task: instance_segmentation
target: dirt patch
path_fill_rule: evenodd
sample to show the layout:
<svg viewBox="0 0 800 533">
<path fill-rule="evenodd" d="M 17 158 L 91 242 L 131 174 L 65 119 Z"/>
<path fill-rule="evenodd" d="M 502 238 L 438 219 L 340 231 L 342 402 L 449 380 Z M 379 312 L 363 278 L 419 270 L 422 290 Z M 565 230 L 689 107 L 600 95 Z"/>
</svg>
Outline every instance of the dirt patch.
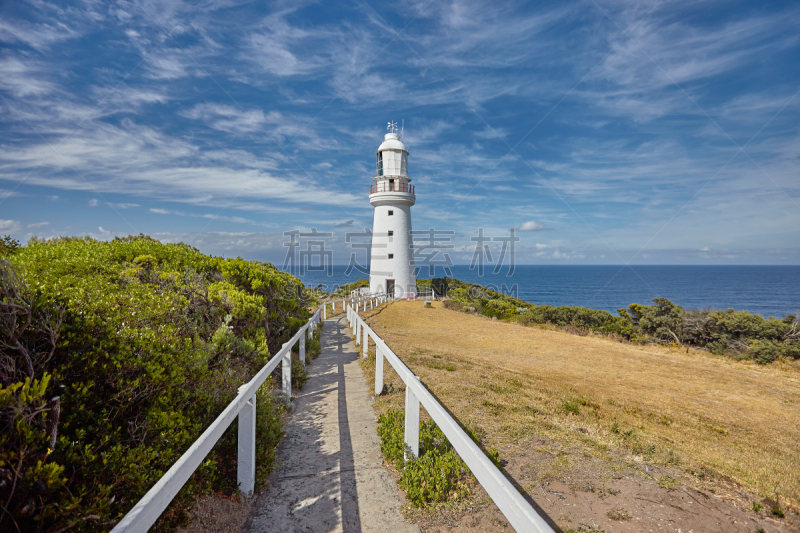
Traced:
<svg viewBox="0 0 800 533">
<path fill-rule="evenodd" d="M 552 329 L 522 326 L 446 310 L 438 304 L 424 310 L 421 303 L 396 302 L 366 320 L 456 417 L 481 432 L 484 447 L 496 447 L 507 462 L 504 471 L 564 531 L 770 531 L 800 531 L 800 521 L 795 513 L 800 503 L 800 380 L 795 372 L 739 363 L 701 353 L 624 344 L 595 336 L 578 336 Z M 455 527 L 478 531 L 502 531 L 511 529 L 485 494 L 477 494 L 469 501 L 422 511 L 406 510 L 425 531 L 444 531 Z M 374 403 L 379 412 L 403 406 L 404 388 L 398 377 L 387 368 L 385 393 Z M 772 498 L 787 515 L 783 520 L 773 515 L 771 505 L 753 506 L 765 498 Z M 368 381 L 373 379 L 374 356 L 363 364 Z"/>
<path fill-rule="evenodd" d="M 239 495 L 232 496 L 216 495 L 204 495 L 199 497 L 191 513 L 191 522 L 188 526 L 179 529 L 177 533 L 240 533 L 250 512 L 252 499 Z"/>
</svg>

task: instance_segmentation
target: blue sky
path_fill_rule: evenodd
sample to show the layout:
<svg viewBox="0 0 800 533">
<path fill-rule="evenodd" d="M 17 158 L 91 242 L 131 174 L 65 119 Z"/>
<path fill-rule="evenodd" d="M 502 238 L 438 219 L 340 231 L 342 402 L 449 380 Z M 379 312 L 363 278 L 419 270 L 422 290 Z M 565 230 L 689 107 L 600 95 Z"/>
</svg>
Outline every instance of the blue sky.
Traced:
<svg viewBox="0 0 800 533">
<path fill-rule="evenodd" d="M 378 147 L 389 120 L 404 121 L 410 173 L 417 190 L 414 228 L 454 231 L 452 257 L 457 264 L 470 261 L 478 228 L 495 237 L 518 231 L 517 264 L 800 264 L 800 6 L 791 2 L 622 2 L 603 0 L 568 2 L 330 2 L 308 3 L 137 1 L 3 2 L 0 14 L 0 232 L 25 241 L 32 236 L 87 235 L 102 239 L 142 232 L 166 242 L 184 241 L 207 253 L 283 262 L 286 230 L 329 231 L 336 264 L 348 261 L 345 233 L 372 226 L 372 209 L 367 198 Z"/>
</svg>

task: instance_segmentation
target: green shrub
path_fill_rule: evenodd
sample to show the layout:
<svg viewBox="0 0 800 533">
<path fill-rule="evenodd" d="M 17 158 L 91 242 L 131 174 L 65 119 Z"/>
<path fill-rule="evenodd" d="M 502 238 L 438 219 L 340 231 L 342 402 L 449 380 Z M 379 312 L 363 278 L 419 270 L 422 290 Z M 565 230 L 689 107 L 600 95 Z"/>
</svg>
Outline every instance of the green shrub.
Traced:
<svg viewBox="0 0 800 533">
<path fill-rule="evenodd" d="M 283 407 L 279 405 L 270 393 L 272 386 L 271 377 L 259 389 L 256 399 L 256 415 L 257 419 L 256 434 L 256 489 L 265 488 L 267 479 L 272 472 L 277 451 L 277 446 L 284 434 L 280 413 Z"/>
<path fill-rule="evenodd" d="M 397 410 L 391 410 L 386 413 L 379 416 L 377 432 L 381 440 L 381 450 L 387 462 L 394 463 L 401 469 L 404 456 L 404 412 Z"/>
<path fill-rule="evenodd" d="M 489 317 L 508 318 L 517 313 L 517 306 L 512 302 L 497 298 L 493 298 L 485 303 L 482 309 L 483 314 Z"/>
<path fill-rule="evenodd" d="M 336 299 L 348 297 L 350 296 L 351 291 L 364 287 L 369 287 L 369 279 L 361 279 L 354 282 L 343 285 L 335 289 L 330 295 L 330 299 Z"/>
<path fill-rule="evenodd" d="M 796 359 L 800 359 L 800 342 L 796 341 L 792 343 L 785 343 L 782 347 L 784 351 L 784 355 L 785 355 L 789 358 Z"/>
<path fill-rule="evenodd" d="M 11 348 L 0 351 L 0 500 L 5 508 L 0 518 L 0 530 L 93 532 L 109 530 L 169 468 L 235 396 L 238 388 L 309 319 L 310 294 L 297 279 L 266 263 L 206 256 L 184 244 L 163 244 L 142 235 L 101 243 L 88 238 L 64 238 L 47 241 L 33 240 L 0 262 L 0 344 Z M 220 490 L 232 492 L 236 486 L 235 431 L 232 426 L 200 466 L 153 530 L 162 531 L 183 520 L 183 512 L 198 493 Z M 264 393 L 259 393 L 260 457 L 269 455 L 281 433 L 279 417 Z M 258 464 L 262 477 L 272 464 Z"/>
<path fill-rule="evenodd" d="M 306 361 L 310 362 L 316 359 L 320 355 L 321 351 L 321 339 L 322 325 L 320 324 L 314 331 L 312 339 L 306 340 L 306 344 L 305 348 L 306 354 Z"/>
<path fill-rule="evenodd" d="M 402 471 L 399 484 L 413 505 L 421 507 L 431 503 L 445 502 L 451 499 L 463 499 L 471 494 L 470 486 L 473 481 L 471 473 L 442 432 L 432 420 L 420 424 L 419 443 L 419 458 L 405 460 L 404 425 L 404 412 L 397 410 L 391 410 L 379 417 L 378 433 L 381 440 L 381 450 L 386 460 Z M 496 465 L 500 465 L 499 453 L 494 448 L 486 454 Z M 464 430 L 480 446 L 479 434 L 468 427 Z"/>
<path fill-rule="evenodd" d="M 683 314 L 683 308 L 664 298 L 653 298 L 654 306 L 646 306 L 638 304 L 631 304 L 625 317 L 636 328 L 662 342 L 671 343 L 680 343 L 679 335 L 682 331 L 684 321 Z"/>
<path fill-rule="evenodd" d="M 20 247 L 20 242 L 8 235 L 4 235 L 0 240 L 0 257 L 10 255 L 17 251 Z"/>
<path fill-rule="evenodd" d="M 452 448 L 443 452 L 420 454 L 419 459 L 406 461 L 400 479 L 399 484 L 412 504 L 418 507 L 422 507 L 428 504 L 444 502 L 453 499 L 457 500 L 467 498 L 471 493 L 468 478 L 468 469 Z"/>
<path fill-rule="evenodd" d="M 757 340 L 752 342 L 750 349 L 750 354 L 754 361 L 760 364 L 766 364 L 777 360 L 780 354 L 780 350 L 778 346 L 775 342 L 768 340 Z"/>
<path fill-rule="evenodd" d="M 292 360 L 291 371 L 292 386 L 297 389 L 302 389 L 307 382 L 309 377 L 308 372 L 306 368 L 304 363 L 298 360 Z"/>
</svg>

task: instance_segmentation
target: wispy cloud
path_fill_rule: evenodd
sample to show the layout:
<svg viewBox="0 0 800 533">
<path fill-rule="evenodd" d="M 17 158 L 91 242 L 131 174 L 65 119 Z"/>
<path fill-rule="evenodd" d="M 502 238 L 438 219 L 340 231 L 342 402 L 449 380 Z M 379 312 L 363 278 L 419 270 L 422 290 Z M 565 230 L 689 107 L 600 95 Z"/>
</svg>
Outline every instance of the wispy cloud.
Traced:
<svg viewBox="0 0 800 533">
<path fill-rule="evenodd" d="M 389 120 L 405 120 L 405 141 L 410 151 L 409 172 L 417 191 L 414 227 L 449 225 L 468 237 L 476 227 L 531 232 L 555 227 L 544 243 L 520 243 L 519 256 L 534 261 L 571 262 L 670 257 L 662 250 L 679 250 L 686 261 L 722 260 L 737 253 L 742 261 L 761 246 L 793 254 L 790 244 L 798 240 L 800 189 L 795 170 L 800 152 L 800 76 L 796 71 L 798 7 L 770 5 L 758 10 L 691 3 L 569 2 L 555 6 L 481 1 L 369 5 L 152 2 L 133 3 L 21 3 L 0 22 L 0 202 L 9 230 L 23 238 L 34 229 L 49 234 L 89 234 L 104 238 L 126 231 L 191 236 L 218 250 L 242 249 L 267 257 L 266 245 L 285 249 L 265 232 L 234 233 L 238 229 L 316 226 L 342 231 L 372 224 L 367 190 L 376 172 L 375 152 Z M 469 254 L 470 241 L 457 243 Z"/>
</svg>

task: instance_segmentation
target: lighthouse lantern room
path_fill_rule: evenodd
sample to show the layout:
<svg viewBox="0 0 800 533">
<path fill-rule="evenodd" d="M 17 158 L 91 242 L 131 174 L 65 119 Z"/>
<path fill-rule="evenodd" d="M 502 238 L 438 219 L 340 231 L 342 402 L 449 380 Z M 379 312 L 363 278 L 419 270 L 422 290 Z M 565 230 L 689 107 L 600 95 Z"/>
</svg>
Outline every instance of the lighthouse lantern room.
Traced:
<svg viewBox="0 0 800 533">
<path fill-rule="evenodd" d="M 381 292 L 401 298 L 412 298 L 416 296 L 416 286 L 411 235 L 412 226 L 410 209 L 415 203 L 415 192 L 408 174 L 408 151 L 401 139 L 402 131 L 398 133 L 396 122 L 390 122 L 388 127 L 389 131 L 377 151 L 377 172 L 370 190 L 370 202 L 374 209 L 374 217 L 370 269 L 370 292 Z"/>
</svg>

